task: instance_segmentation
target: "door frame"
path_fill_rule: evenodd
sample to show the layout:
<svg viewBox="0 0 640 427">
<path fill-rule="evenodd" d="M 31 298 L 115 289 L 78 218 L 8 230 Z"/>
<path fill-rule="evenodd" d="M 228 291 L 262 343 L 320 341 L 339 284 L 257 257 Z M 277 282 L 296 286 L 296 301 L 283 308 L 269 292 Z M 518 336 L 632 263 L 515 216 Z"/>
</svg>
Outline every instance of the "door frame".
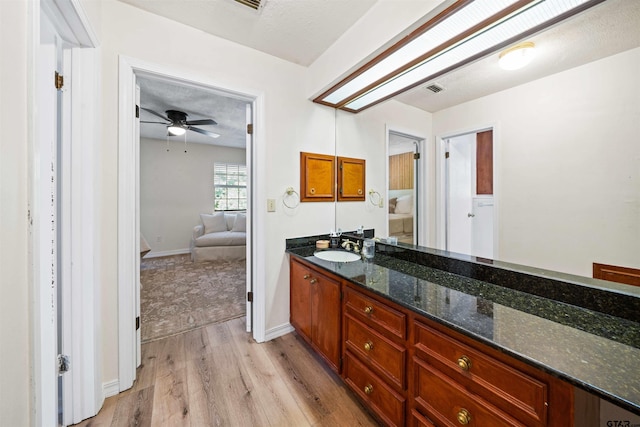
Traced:
<svg viewBox="0 0 640 427">
<path fill-rule="evenodd" d="M 493 219 L 494 223 L 493 236 L 493 253 L 494 259 L 499 259 L 499 210 L 501 194 L 501 184 L 499 170 L 501 163 L 501 157 L 500 128 L 499 123 L 490 123 L 459 130 L 448 132 L 435 136 L 436 172 L 436 249 L 446 250 L 447 223 L 446 216 L 447 191 L 446 160 L 445 156 L 446 148 L 446 140 L 452 138 L 472 133 L 476 133 L 489 130 L 493 130 L 493 188 L 494 192 L 493 196 L 494 206 Z"/>
<path fill-rule="evenodd" d="M 427 189 L 429 188 L 428 175 L 425 170 L 430 163 L 430 153 L 426 148 L 427 137 L 421 134 L 421 132 L 386 124 L 385 129 L 385 197 L 388 204 L 389 178 L 389 137 L 390 133 L 399 134 L 418 141 L 418 151 L 420 154 L 420 158 L 417 162 L 417 170 L 414 176 L 415 196 L 415 201 L 414 206 L 417 211 L 417 215 L 414 215 L 414 241 L 421 246 L 428 246 L 429 233 L 427 219 L 427 214 L 429 207 L 429 199 Z M 386 222 L 386 231 L 388 236 L 389 228 L 388 207 L 385 214 Z"/>
<path fill-rule="evenodd" d="M 248 233 L 252 237 L 247 239 L 247 284 L 253 283 L 253 312 L 246 315 L 251 316 L 254 340 L 264 342 L 266 321 L 265 308 L 265 282 L 258 277 L 265 277 L 266 267 L 264 263 L 264 249 L 257 232 L 261 218 L 257 211 L 259 189 L 255 170 L 262 150 L 256 149 L 265 136 L 262 127 L 255 124 L 263 122 L 264 108 L 264 94 L 252 88 L 232 87 L 199 74 L 190 74 L 166 65 L 161 65 L 130 57 L 119 55 L 118 144 L 118 321 L 118 391 L 129 389 L 135 380 L 139 342 L 136 338 L 135 322 L 137 306 L 136 295 L 136 279 L 139 269 L 139 224 L 137 224 L 139 200 L 139 190 L 136 177 L 139 172 L 139 143 L 135 135 L 135 92 L 136 76 L 165 79 L 201 87 L 245 99 L 252 104 L 254 130 L 252 147 L 246 147 L 252 160 L 250 182 L 250 207 L 247 211 Z"/>
</svg>

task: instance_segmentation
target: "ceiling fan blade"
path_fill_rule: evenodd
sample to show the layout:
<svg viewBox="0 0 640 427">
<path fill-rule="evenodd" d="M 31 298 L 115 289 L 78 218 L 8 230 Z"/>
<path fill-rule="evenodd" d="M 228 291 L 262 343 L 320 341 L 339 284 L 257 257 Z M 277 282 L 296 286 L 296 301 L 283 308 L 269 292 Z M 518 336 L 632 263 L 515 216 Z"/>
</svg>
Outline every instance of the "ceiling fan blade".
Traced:
<svg viewBox="0 0 640 427">
<path fill-rule="evenodd" d="M 172 123 L 159 122 L 145 121 L 140 121 L 140 123 L 158 124 L 168 125 Z"/>
<path fill-rule="evenodd" d="M 150 109 L 149 109 L 142 107 L 141 107 L 142 109 L 163 119 L 163 120 L 171 122 L 171 120 L 164 116 L 159 113 L 156 112 Z"/>
<path fill-rule="evenodd" d="M 216 133 L 208 131 L 203 129 L 197 128 L 190 126 L 188 126 L 188 129 L 195 132 L 212 137 L 213 138 L 218 138 L 220 135 Z"/>
<path fill-rule="evenodd" d="M 215 120 L 211 119 L 201 119 L 203 120 L 198 120 L 188 121 L 184 122 L 188 125 L 217 125 L 217 123 Z"/>
</svg>

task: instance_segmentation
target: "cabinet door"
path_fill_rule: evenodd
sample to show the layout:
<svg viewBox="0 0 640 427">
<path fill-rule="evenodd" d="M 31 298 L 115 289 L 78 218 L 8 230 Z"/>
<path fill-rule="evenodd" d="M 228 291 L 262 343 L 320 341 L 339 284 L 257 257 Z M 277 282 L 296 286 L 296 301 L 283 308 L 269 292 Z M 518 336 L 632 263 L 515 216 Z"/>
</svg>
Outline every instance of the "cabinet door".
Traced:
<svg viewBox="0 0 640 427">
<path fill-rule="evenodd" d="M 340 348 L 341 336 L 341 329 L 340 325 L 341 313 L 341 307 L 340 296 L 341 288 L 339 282 L 328 277 L 314 274 L 315 281 L 312 285 L 311 315 L 312 319 L 312 341 L 318 349 L 333 366 L 337 373 L 339 371 L 341 347 Z"/>
<path fill-rule="evenodd" d="M 311 302 L 310 287 L 311 271 L 307 267 L 292 259 L 290 265 L 290 319 L 291 323 L 301 335 L 303 335 L 307 340 L 311 340 L 311 315 L 310 306 Z"/>
<path fill-rule="evenodd" d="M 338 201 L 365 201 L 365 169 L 366 165 L 364 159 L 359 159 L 342 157 L 338 157 Z"/>
<path fill-rule="evenodd" d="M 308 202 L 335 201 L 335 157 L 328 155 L 300 152 L 300 174 L 301 202 Z"/>
</svg>

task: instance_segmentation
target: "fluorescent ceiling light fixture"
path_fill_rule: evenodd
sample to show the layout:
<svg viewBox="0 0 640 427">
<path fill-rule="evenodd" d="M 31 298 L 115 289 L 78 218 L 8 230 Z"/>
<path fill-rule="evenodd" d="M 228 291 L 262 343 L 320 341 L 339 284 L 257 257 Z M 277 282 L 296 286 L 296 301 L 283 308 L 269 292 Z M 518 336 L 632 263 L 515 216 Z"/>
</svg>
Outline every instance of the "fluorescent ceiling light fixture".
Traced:
<svg viewBox="0 0 640 427">
<path fill-rule="evenodd" d="M 167 129 L 170 136 L 180 136 L 184 134 L 185 134 L 186 130 L 185 128 L 178 126 L 174 126 L 176 125 L 172 126 L 169 126 Z"/>
<path fill-rule="evenodd" d="M 459 0 L 446 8 L 410 34 L 316 98 L 314 102 L 353 112 L 357 112 L 483 57 L 572 16 L 605 0 Z"/>
<path fill-rule="evenodd" d="M 535 44 L 532 42 L 525 42 L 512 47 L 500 53 L 499 58 L 499 66 L 505 70 L 514 70 L 522 68 L 531 62 L 535 52 Z"/>
</svg>

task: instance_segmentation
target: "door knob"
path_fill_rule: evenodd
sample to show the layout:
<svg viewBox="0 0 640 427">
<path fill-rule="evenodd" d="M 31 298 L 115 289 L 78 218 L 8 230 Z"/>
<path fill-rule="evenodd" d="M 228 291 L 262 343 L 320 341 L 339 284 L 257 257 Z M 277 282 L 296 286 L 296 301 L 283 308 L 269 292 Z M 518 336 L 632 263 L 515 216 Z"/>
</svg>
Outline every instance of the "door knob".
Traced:
<svg viewBox="0 0 640 427">
<path fill-rule="evenodd" d="M 475 214 L 471 213 L 468 213 L 467 216 L 470 217 L 475 217 Z"/>
</svg>

